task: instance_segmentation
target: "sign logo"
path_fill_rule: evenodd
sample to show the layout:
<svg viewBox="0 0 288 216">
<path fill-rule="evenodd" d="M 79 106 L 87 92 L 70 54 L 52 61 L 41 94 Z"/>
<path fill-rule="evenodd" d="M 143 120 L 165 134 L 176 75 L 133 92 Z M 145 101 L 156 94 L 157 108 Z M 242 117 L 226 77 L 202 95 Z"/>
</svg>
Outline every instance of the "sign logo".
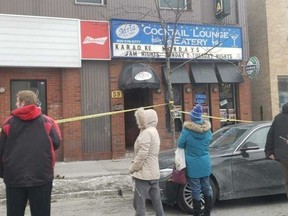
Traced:
<svg viewBox="0 0 288 216">
<path fill-rule="evenodd" d="M 218 15 L 222 13 L 223 11 L 223 0 L 216 0 L 216 15 Z"/>
<path fill-rule="evenodd" d="M 247 74 L 250 79 L 254 79 L 258 77 L 260 70 L 260 63 L 257 57 L 254 56 L 250 58 L 249 59 L 248 61 L 245 69 Z"/>
<path fill-rule="evenodd" d="M 124 24 L 119 26 L 116 30 L 116 34 L 119 38 L 124 39 L 128 39 L 132 38 L 138 34 L 139 30 L 139 28 L 137 24 L 131 24 L 127 23 L 129 24 Z"/>
<path fill-rule="evenodd" d="M 101 45 L 104 45 L 108 38 L 108 37 L 95 38 L 88 36 L 84 39 L 83 44 L 88 44 L 93 43 Z"/>
<path fill-rule="evenodd" d="M 148 72 L 144 71 L 141 72 L 137 73 L 139 74 L 136 74 L 134 78 L 138 81 L 142 81 L 151 79 L 152 78 L 152 74 Z"/>
</svg>

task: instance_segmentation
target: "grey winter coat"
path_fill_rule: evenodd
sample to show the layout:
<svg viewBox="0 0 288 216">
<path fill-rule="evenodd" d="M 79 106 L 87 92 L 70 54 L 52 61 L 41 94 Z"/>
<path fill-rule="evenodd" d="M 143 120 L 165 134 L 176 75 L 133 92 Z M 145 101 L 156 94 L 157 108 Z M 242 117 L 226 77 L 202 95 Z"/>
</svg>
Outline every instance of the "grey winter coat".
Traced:
<svg viewBox="0 0 288 216">
<path fill-rule="evenodd" d="M 137 138 L 134 144 L 134 158 L 130 166 L 129 171 L 132 175 L 135 178 L 143 180 L 155 180 L 160 178 L 158 157 L 160 146 L 160 138 L 158 132 L 156 128 L 158 121 L 158 119 L 156 111 L 152 109 L 144 110 L 143 108 L 139 108 L 135 113 L 136 120 L 139 128 L 140 129 L 140 133 Z"/>
</svg>

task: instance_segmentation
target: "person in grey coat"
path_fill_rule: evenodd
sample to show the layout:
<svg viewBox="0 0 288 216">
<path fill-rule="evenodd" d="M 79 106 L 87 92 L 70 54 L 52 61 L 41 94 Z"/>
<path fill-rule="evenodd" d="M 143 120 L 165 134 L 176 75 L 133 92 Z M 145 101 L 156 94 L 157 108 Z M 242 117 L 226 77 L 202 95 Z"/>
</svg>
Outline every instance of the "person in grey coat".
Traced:
<svg viewBox="0 0 288 216">
<path fill-rule="evenodd" d="M 145 205 L 147 197 L 149 196 L 157 216 L 163 216 L 164 214 L 163 208 L 160 195 L 159 182 L 160 175 L 159 168 L 158 156 L 160 148 L 160 139 L 159 134 L 156 128 L 158 121 L 158 119 L 156 111 L 152 109 L 144 110 L 144 108 L 138 108 L 135 113 L 135 116 L 137 123 L 140 132 L 134 144 L 134 157 L 129 168 L 129 171 L 133 178 L 135 182 L 135 187 L 133 205 L 136 212 L 136 216 L 144 216 L 146 209 Z"/>
<path fill-rule="evenodd" d="M 265 153 L 267 158 L 272 160 L 276 160 L 280 162 L 283 166 L 286 182 L 286 194 L 288 198 L 288 103 L 285 103 L 282 107 L 282 112 L 275 116 L 267 136 L 265 148 Z"/>
</svg>

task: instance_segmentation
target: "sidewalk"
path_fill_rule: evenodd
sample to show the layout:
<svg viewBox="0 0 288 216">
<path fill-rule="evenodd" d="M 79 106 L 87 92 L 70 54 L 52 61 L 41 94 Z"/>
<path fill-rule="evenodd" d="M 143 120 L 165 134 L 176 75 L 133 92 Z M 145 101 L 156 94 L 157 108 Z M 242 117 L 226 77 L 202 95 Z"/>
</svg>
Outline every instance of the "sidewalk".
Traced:
<svg viewBox="0 0 288 216">
<path fill-rule="evenodd" d="M 128 158 L 113 160 L 84 161 L 72 162 L 57 162 L 55 166 L 55 178 L 53 183 L 52 200 L 60 199 L 84 197 L 88 198 L 97 196 L 102 195 L 114 195 L 118 193 L 120 189 L 123 193 L 132 193 L 132 179 L 128 172 L 129 165 L 132 159 L 130 157 Z M 0 202 L 5 202 L 5 188 L 4 183 L 0 179 Z"/>
</svg>

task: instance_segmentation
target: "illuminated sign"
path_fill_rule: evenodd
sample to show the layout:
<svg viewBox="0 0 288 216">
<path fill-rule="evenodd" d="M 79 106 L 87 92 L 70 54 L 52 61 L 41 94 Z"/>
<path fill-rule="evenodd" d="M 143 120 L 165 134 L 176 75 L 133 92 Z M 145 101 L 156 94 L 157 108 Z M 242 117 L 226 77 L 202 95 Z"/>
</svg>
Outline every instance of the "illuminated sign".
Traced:
<svg viewBox="0 0 288 216">
<path fill-rule="evenodd" d="M 110 45 L 109 23 L 110 22 L 95 21 L 81 21 L 81 41 L 82 55 L 82 59 L 89 60 L 111 60 Z"/>
<path fill-rule="evenodd" d="M 111 19 L 111 31 L 112 57 L 125 58 L 166 58 L 165 53 L 165 48 L 163 39 L 166 31 L 168 45 L 174 43 L 170 59 L 191 59 L 195 58 L 199 59 L 216 60 L 242 60 L 242 31 L 240 27 L 203 25 L 181 24 L 178 23 L 174 29 L 174 24 L 168 24 L 166 30 L 164 31 L 159 23 L 155 22 L 123 20 L 115 20 Z M 171 37 L 175 32 L 175 38 Z"/>
<path fill-rule="evenodd" d="M 229 15 L 230 15 L 230 0 L 215 0 L 215 14 L 216 18 L 221 19 Z"/>
</svg>

